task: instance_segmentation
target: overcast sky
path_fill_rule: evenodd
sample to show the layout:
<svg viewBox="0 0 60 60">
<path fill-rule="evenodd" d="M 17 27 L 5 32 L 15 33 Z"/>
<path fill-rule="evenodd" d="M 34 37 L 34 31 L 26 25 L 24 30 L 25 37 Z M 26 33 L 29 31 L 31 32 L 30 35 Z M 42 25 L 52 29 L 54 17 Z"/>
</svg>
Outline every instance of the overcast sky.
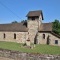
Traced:
<svg viewBox="0 0 60 60">
<path fill-rule="evenodd" d="M 36 10 L 42 10 L 44 18 L 43 22 L 51 22 L 55 20 L 53 19 L 57 19 L 60 20 L 60 0 L 0 0 L 0 24 L 5 23 L 11 23 L 11 22 L 16 20 L 16 21 L 20 22 L 21 20 L 25 20 L 26 19 L 26 15 L 29 11 Z"/>
</svg>

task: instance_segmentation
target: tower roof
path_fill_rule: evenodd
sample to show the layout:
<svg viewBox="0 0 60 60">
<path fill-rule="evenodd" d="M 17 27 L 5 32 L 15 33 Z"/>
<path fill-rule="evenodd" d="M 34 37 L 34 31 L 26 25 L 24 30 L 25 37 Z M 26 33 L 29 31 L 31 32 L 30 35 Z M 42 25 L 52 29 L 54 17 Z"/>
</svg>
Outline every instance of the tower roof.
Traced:
<svg viewBox="0 0 60 60">
<path fill-rule="evenodd" d="M 27 15 L 25 16 L 27 17 L 36 16 L 40 16 L 41 13 L 42 19 L 43 21 L 43 15 L 42 10 L 37 10 L 35 11 L 29 11 Z"/>
</svg>

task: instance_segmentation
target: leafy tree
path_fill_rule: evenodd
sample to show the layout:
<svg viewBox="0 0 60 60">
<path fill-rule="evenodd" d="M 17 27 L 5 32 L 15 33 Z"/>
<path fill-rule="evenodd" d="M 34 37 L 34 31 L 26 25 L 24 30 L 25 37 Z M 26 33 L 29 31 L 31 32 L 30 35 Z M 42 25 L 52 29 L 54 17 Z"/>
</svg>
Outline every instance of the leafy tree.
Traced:
<svg viewBox="0 0 60 60">
<path fill-rule="evenodd" d="M 22 20 L 21 23 L 27 22 L 27 20 Z"/>
<path fill-rule="evenodd" d="M 19 23 L 17 21 L 13 21 L 12 23 Z"/>
<path fill-rule="evenodd" d="M 53 32 L 54 32 L 60 35 L 60 24 L 59 20 L 56 19 L 53 23 Z"/>
</svg>

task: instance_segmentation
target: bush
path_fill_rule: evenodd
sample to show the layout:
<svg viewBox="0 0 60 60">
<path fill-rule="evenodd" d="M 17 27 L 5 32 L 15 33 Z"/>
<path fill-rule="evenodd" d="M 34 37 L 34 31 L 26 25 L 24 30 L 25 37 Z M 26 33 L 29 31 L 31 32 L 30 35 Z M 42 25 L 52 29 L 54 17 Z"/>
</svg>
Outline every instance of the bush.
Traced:
<svg viewBox="0 0 60 60">
<path fill-rule="evenodd" d="M 26 43 L 24 43 L 23 46 L 26 46 Z"/>
</svg>

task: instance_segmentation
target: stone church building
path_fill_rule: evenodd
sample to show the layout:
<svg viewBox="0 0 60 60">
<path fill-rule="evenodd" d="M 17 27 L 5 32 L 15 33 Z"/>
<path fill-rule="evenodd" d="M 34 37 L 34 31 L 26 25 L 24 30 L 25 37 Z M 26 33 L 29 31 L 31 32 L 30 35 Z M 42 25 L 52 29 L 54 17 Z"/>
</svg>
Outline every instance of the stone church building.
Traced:
<svg viewBox="0 0 60 60">
<path fill-rule="evenodd" d="M 55 45 L 60 46 L 60 36 L 56 34 L 52 31 L 52 23 L 42 23 L 42 20 L 44 20 L 42 11 L 40 10 L 36 11 L 29 11 L 29 12 L 26 17 L 27 17 L 27 22 L 17 23 L 4 24 L 0 24 L 0 41 L 4 41 L 13 42 L 22 43 L 26 43 L 26 41 L 29 45 L 29 43 L 38 44 L 42 44 Z"/>
</svg>

